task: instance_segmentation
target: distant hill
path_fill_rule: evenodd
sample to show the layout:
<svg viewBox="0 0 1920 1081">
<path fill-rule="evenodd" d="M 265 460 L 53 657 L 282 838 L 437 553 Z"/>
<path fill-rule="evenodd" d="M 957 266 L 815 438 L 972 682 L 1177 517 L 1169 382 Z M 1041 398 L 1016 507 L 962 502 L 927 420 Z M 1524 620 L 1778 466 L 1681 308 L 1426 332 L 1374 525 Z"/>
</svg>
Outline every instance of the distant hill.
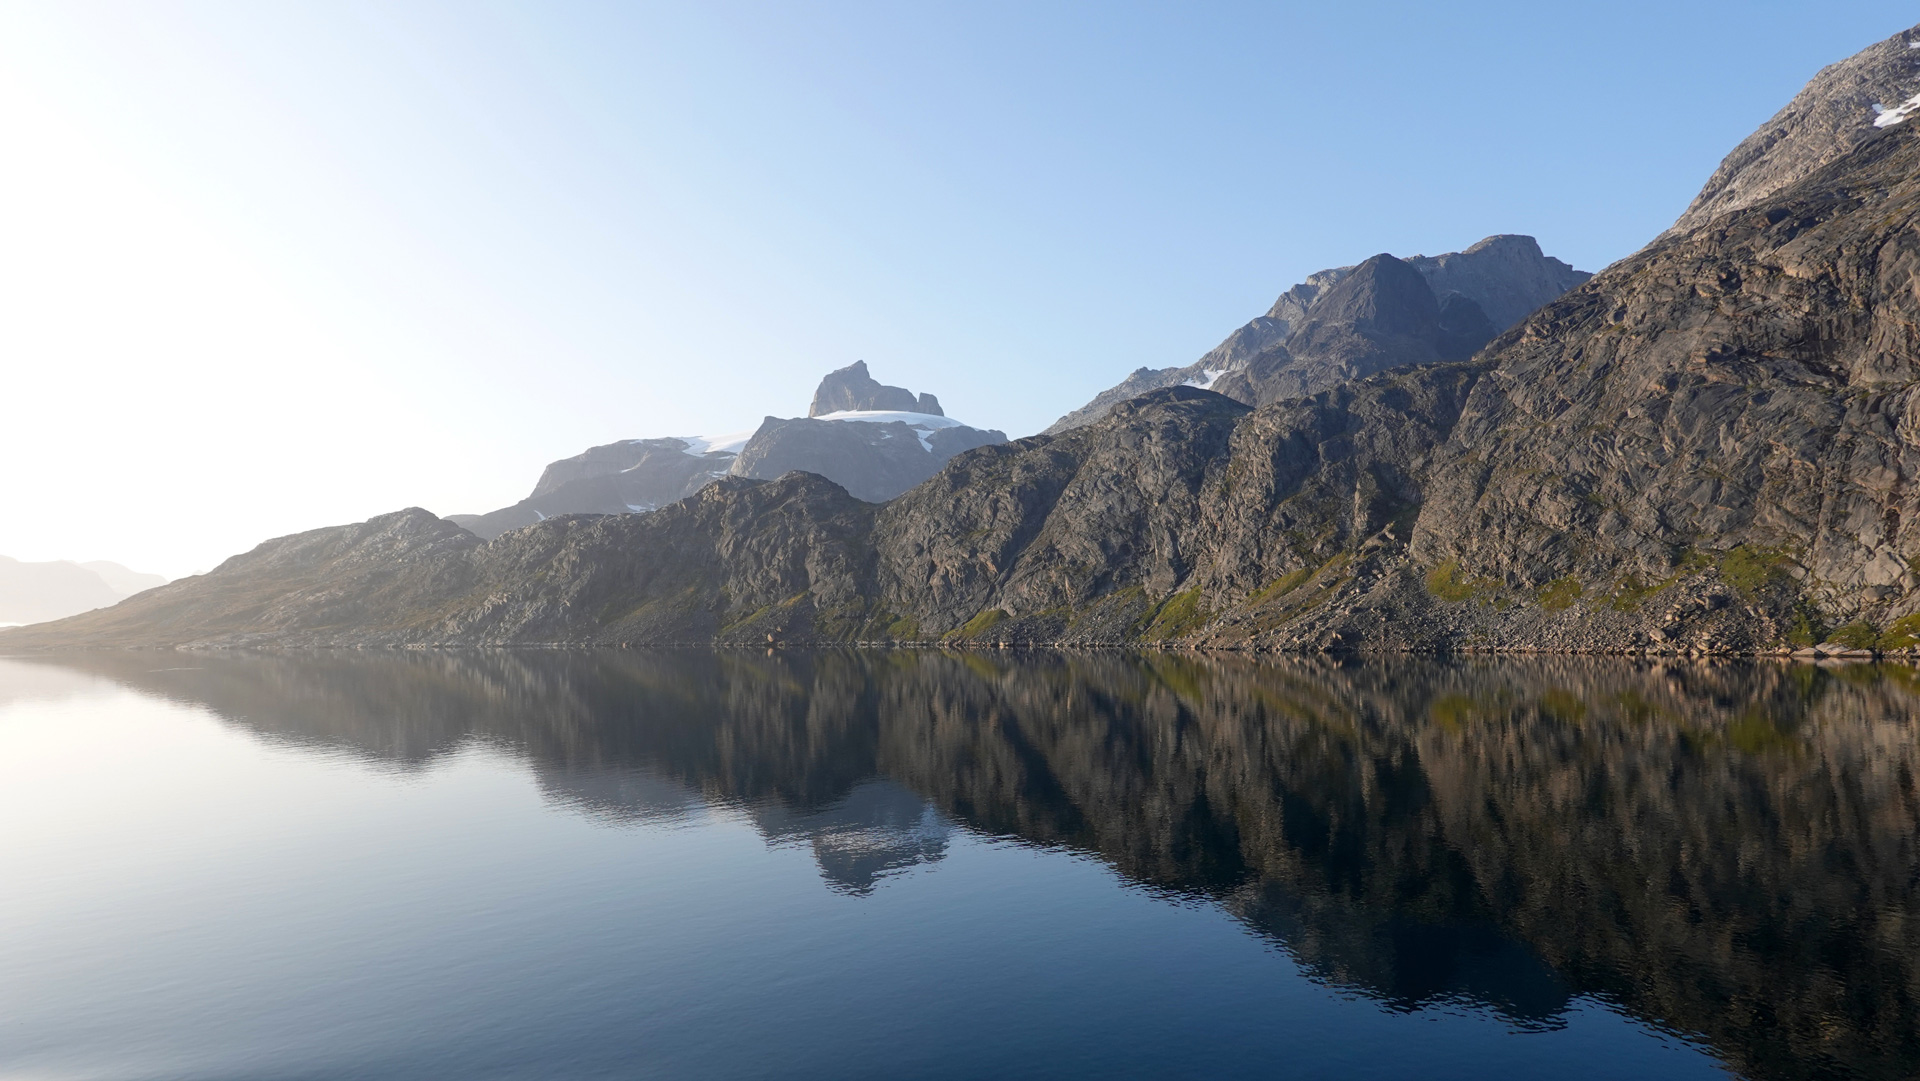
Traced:
<svg viewBox="0 0 1920 1081">
<path fill-rule="evenodd" d="M 136 572 L 107 560 L 79 563 L 69 561 L 25 562 L 0 555 L 0 624 L 28 624 L 48 621 L 112 605 L 129 596 L 168 583 L 166 577 Z"/>
</svg>

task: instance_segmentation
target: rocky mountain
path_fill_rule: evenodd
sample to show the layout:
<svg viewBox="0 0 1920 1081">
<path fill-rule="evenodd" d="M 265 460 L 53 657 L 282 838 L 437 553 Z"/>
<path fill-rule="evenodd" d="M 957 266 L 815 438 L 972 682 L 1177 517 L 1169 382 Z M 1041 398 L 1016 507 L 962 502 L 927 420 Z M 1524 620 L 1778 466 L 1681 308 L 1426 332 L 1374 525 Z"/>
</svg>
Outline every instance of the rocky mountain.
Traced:
<svg viewBox="0 0 1920 1081">
<path fill-rule="evenodd" d="M 944 416 L 936 396 L 926 393 L 915 395 L 904 388 L 882 385 L 870 376 L 865 361 L 861 360 L 828 374 L 817 389 L 808 414 L 809 418 L 851 411 L 897 411 L 939 416 Z"/>
<path fill-rule="evenodd" d="M 1497 333 L 1482 307 L 1461 293 L 1447 293 L 1444 303 L 1438 300 L 1425 277 L 1406 262 L 1383 253 L 1362 263 L 1326 290 L 1298 322 L 1285 342 L 1269 346 L 1242 367 L 1224 373 L 1208 388 L 1251 405 L 1302 396 L 1387 369 L 1417 364 L 1467 359 Z"/>
<path fill-rule="evenodd" d="M 1918 26 L 1895 35 L 1847 59 L 1822 69 L 1790 103 L 1730 152 L 1669 233 L 1680 233 L 1705 224 L 1714 217 L 1752 206 L 1852 151 L 1882 128 L 1900 122 L 1920 108 L 1920 30 Z"/>
<path fill-rule="evenodd" d="M 1195 363 L 1180 368 L 1140 369 L 1049 427 L 1045 434 L 1057 434 L 1095 421 L 1117 403 L 1163 387 L 1187 385 L 1213 389 L 1252 404 L 1323 390 L 1342 380 L 1389 368 L 1444 359 L 1463 359 L 1495 335 L 1591 276 L 1543 253 L 1532 236 L 1491 236 L 1460 252 L 1395 260 L 1424 281 L 1424 291 L 1411 283 L 1414 275 L 1399 271 L 1382 280 L 1382 254 L 1362 264 L 1319 271 L 1282 293 L 1267 313 L 1247 323 Z M 1365 280 L 1335 294 L 1341 283 L 1363 267 L 1369 270 Z M 1447 328 L 1439 327 L 1437 309 L 1448 309 Z M 1308 338 L 1297 337 L 1311 321 L 1316 330 Z"/>
<path fill-rule="evenodd" d="M 0 624 L 31 624 L 58 619 L 81 612 L 110 606 L 135 593 L 166 583 L 166 577 L 143 574 L 109 561 L 78 563 L 68 561 L 24 562 L 0 555 Z"/>
<path fill-rule="evenodd" d="M 809 418 L 765 418 L 757 429 L 717 436 L 634 439 L 592 448 L 578 455 L 549 464 L 530 495 L 517 504 L 481 515 L 452 515 L 449 519 L 485 539 L 564 514 L 620 514 L 650 511 L 684 498 L 725 476 L 771 479 L 796 468 L 829 477 L 863 499 L 879 503 L 928 478 L 958 451 L 1006 440 L 1004 433 L 973 428 L 943 414 L 936 396 L 878 384 L 861 361 L 826 375 L 816 392 Z"/>
<path fill-rule="evenodd" d="M 1175 643 L 1249 649 L 1489 649 L 1681 652 L 1916 649 L 1920 635 L 1920 417 L 1920 129 L 1887 123 L 1848 153 L 1748 207 L 1656 241 L 1505 331 L 1467 361 L 1414 363 L 1255 407 L 1198 387 L 1165 387 L 1116 405 L 1094 424 L 960 453 L 930 479 L 879 508 L 821 477 L 796 472 L 766 483 L 730 478 L 655 514 L 553 519 L 486 543 L 420 510 L 271 542 L 215 571 L 61 623 L 0 633 L 0 647 L 267 642 L 292 645 L 709 642 Z M 1407 319 L 1407 261 L 1374 259 L 1316 294 L 1294 335 L 1353 353 L 1448 323 Z"/>
</svg>

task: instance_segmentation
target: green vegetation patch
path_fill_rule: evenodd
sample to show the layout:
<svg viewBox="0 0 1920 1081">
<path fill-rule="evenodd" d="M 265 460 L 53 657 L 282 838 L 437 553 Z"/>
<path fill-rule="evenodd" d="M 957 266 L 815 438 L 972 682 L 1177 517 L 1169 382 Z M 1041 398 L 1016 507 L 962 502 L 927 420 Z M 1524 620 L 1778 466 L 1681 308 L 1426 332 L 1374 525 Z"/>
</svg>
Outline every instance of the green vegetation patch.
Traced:
<svg viewBox="0 0 1920 1081">
<path fill-rule="evenodd" d="M 1879 640 L 1879 648 L 1886 650 L 1903 649 L 1920 646 L 1920 614 L 1903 616 L 1896 620 L 1883 631 Z"/>
<path fill-rule="evenodd" d="M 1784 568 L 1792 561 L 1786 550 L 1780 548 L 1750 545 L 1739 545 L 1725 553 L 1718 562 L 1721 576 L 1748 600 L 1753 600 L 1777 578 L 1784 575 Z"/>
<path fill-rule="evenodd" d="M 987 633 L 1008 618 L 1007 613 L 997 608 L 990 608 L 981 611 L 955 632 L 952 632 L 951 637 L 962 638 L 971 638 Z"/>
<path fill-rule="evenodd" d="M 1536 594 L 1537 603 L 1544 609 L 1551 611 L 1563 611 L 1571 607 L 1584 593 L 1583 585 L 1575 578 L 1570 576 L 1555 580 L 1542 587 Z"/>
<path fill-rule="evenodd" d="M 1316 568 L 1309 566 L 1304 566 L 1288 573 L 1271 583 L 1249 598 L 1249 603 L 1255 605 L 1289 594 L 1298 588 L 1314 575 Z"/>
<path fill-rule="evenodd" d="M 1830 643 L 1853 649 L 1874 649 L 1879 647 L 1880 634 L 1871 624 L 1864 621 L 1857 621 L 1843 626 L 1834 631 L 1826 640 Z"/>
<path fill-rule="evenodd" d="M 1144 638 L 1162 640 L 1183 637 L 1201 628 L 1207 622 L 1208 616 L 1203 606 L 1200 589 L 1196 587 L 1170 596 L 1157 609 L 1144 632 Z"/>
<path fill-rule="evenodd" d="M 1811 609 L 1803 600 L 1794 606 L 1792 622 L 1786 635 L 1787 642 L 1792 646 L 1804 648 L 1826 641 L 1828 628 L 1824 625 L 1817 612 Z"/>
<path fill-rule="evenodd" d="M 1438 599 L 1452 603 L 1493 596 L 1500 590 L 1500 583 L 1495 579 L 1468 576 L 1461 568 L 1458 561 L 1449 559 L 1428 571 L 1425 581 L 1428 592 Z"/>
</svg>

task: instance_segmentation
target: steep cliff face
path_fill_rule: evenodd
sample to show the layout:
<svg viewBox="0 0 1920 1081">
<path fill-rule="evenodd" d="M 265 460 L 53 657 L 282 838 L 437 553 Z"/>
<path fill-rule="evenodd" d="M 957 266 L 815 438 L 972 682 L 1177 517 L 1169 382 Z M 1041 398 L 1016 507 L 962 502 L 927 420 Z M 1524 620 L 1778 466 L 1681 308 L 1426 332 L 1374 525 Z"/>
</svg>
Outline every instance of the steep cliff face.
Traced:
<svg viewBox="0 0 1920 1081">
<path fill-rule="evenodd" d="M 1855 149 L 1885 124 L 1920 107 L 1920 26 L 1893 36 L 1845 60 L 1822 69 L 1792 101 L 1730 152 L 1668 234 L 1682 233 L 1707 223 L 1716 216 L 1757 204 Z"/>
</svg>

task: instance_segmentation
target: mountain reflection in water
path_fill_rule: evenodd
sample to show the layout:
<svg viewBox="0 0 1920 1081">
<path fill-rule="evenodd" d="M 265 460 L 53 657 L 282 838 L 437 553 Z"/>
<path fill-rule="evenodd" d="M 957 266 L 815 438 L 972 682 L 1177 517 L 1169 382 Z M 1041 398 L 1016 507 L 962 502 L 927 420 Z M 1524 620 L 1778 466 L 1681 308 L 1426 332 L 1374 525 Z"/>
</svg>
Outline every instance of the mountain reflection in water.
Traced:
<svg viewBox="0 0 1920 1081">
<path fill-rule="evenodd" d="M 606 821 L 670 821 L 697 806 L 733 805 L 772 843 L 809 845 L 830 888 L 856 895 L 944 858 L 951 826 L 1094 854 L 1137 883 L 1177 900 L 1216 904 L 1285 950 L 1318 979 L 1404 1011 L 1452 1001 L 1495 1010 L 1517 1026 L 1556 1027 L 1576 996 L 1597 996 L 1652 1024 L 1703 1038 L 1731 1067 L 1754 1078 L 1907 1077 L 1920 1073 L 1920 893 L 1915 892 L 1919 683 L 1908 668 L 1639 663 L 1604 659 L 1255 661 L 1159 655 L 600 653 L 219 656 L 167 671 L 149 655 L 94 656 L 60 661 L 215 713 L 272 739 L 333 748 L 411 769 L 479 740 L 521 756 L 549 799 Z"/>
</svg>

